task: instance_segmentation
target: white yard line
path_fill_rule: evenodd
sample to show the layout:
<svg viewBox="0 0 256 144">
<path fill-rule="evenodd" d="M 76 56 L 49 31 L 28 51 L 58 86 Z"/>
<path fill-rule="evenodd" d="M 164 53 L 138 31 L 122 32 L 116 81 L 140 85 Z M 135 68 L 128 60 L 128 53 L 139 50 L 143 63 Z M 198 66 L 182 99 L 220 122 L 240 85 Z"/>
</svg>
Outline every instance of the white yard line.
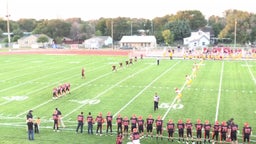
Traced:
<svg viewBox="0 0 256 144">
<path fill-rule="evenodd" d="M 221 95 L 222 82 L 223 78 L 224 64 L 224 60 L 222 63 L 221 72 L 219 85 L 218 94 L 218 98 L 217 102 L 216 109 L 215 121 L 219 120 L 218 119 L 219 107 Z"/>
<path fill-rule="evenodd" d="M 162 118 L 162 120 L 164 120 L 168 114 L 169 112 L 173 107 L 177 100 L 177 96 L 176 96 L 167 110 Z M 180 90 L 182 92 L 185 87 L 186 83 L 187 82 L 185 82 Z"/>
<path fill-rule="evenodd" d="M 162 73 L 157 77 L 143 89 L 136 95 L 125 105 L 117 112 L 112 116 L 115 117 L 123 110 L 131 103 L 138 97 L 147 89 L 155 82 L 163 76 L 172 69 L 178 64 L 181 62 L 179 60 L 177 63 L 173 65 L 168 69 Z"/>
<path fill-rule="evenodd" d="M 162 120 L 164 120 L 170 111 L 173 107 L 177 100 L 177 96 L 176 96 L 169 107 L 166 112 L 162 118 Z M 185 82 L 181 88 L 180 91 L 182 92 L 184 89 L 186 85 L 186 80 Z M 201 65 L 202 62 L 200 62 L 199 64 L 201 67 L 202 63 Z M 191 73 L 190 76 L 191 78 Z"/>
<path fill-rule="evenodd" d="M 124 79 L 120 81 L 114 85 L 113 85 L 110 87 L 106 89 L 93 98 L 93 99 L 97 99 L 98 98 L 110 90 L 118 86 L 123 82 L 133 77 L 134 77 L 134 75 L 138 74 L 144 71 L 150 67 L 149 65 L 148 67 L 144 67 L 146 68 L 139 70 L 141 71 L 137 71 L 137 72 L 132 74 Z M 62 117 L 64 118 L 75 112 L 79 111 L 78 110 L 88 104 L 86 103 L 84 104 L 82 104 L 74 109 L 70 112 L 64 116 Z M 111 73 L 113 73 L 112 71 Z"/>
<path fill-rule="evenodd" d="M 246 60 L 246 65 L 251 76 L 254 83 L 255 85 L 256 83 L 256 79 L 253 74 L 249 66 L 247 61 Z"/>
</svg>

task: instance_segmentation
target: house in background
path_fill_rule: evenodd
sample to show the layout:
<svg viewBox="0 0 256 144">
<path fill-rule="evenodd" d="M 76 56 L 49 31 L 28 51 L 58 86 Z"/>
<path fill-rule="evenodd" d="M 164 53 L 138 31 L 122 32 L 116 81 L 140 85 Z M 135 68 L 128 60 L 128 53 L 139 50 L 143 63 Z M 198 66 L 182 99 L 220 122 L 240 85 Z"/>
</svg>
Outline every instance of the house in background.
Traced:
<svg viewBox="0 0 256 144">
<path fill-rule="evenodd" d="M 83 43 L 85 47 L 85 48 L 96 49 L 100 48 L 109 47 L 112 45 L 113 41 L 112 37 L 108 36 L 96 36 L 89 39 L 86 39 Z"/>
<path fill-rule="evenodd" d="M 18 42 L 19 47 L 24 48 L 30 47 L 31 48 L 37 48 L 49 46 L 52 44 L 53 39 L 44 34 L 32 34 L 32 35 L 21 37 L 23 38 L 18 39 L 17 44 Z M 40 36 L 44 36 L 48 38 L 48 42 L 42 43 L 38 43 L 37 41 L 39 37 L 42 37 Z"/>
<path fill-rule="evenodd" d="M 157 44 L 155 36 L 123 36 L 120 41 L 120 48 L 126 49 L 133 48 L 154 48 L 158 45 Z"/>
<path fill-rule="evenodd" d="M 209 45 L 210 43 L 210 32 L 204 32 L 201 30 L 196 31 L 198 32 L 191 32 L 191 36 L 183 39 L 183 44 L 188 46 L 189 48 L 193 49 L 197 48 L 201 48 Z"/>
</svg>

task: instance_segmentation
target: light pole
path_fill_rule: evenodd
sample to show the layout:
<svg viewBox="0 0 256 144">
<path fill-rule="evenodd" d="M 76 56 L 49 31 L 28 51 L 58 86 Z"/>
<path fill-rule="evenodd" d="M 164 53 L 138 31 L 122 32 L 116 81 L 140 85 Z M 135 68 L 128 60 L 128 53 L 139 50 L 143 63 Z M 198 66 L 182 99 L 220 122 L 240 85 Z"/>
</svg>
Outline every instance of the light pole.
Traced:
<svg viewBox="0 0 256 144">
<path fill-rule="evenodd" d="M 7 16 L 6 14 L 7 20 L 7 28 L 8 42 L 8 47 L 10 47 L 10 41 L 11 43 L 10 36 L 10 28 L 9 19 L 10 15 L 8 11 L 8 0 L 7 2 Z"/>
<path fill-rule="evenodd" d="M 154 35 L 154 29 L 153 20 L 151 20 L 151 34 Z"/>
<path fill-rule="evenodd" d="M 132 27 L 132 20 L 131 23 L 131 37 L 133 33 L 133 27 L 132 29 L 133 25 Z"/>
<path fill-rule="evenodd" d="M 114 49 L 114 39 L 113 35 L 114 37 L 113 32 L 113 18 L 111 21 L 111 30 L 112 42 L 112 49 Z"/>
<path fill-rule="evenodd" d="M 237 19 L 235 19 L 235 23 L 234 34 L 234 48 L 236 48 L 236 38 L 237 24 Z"/>
</svg>

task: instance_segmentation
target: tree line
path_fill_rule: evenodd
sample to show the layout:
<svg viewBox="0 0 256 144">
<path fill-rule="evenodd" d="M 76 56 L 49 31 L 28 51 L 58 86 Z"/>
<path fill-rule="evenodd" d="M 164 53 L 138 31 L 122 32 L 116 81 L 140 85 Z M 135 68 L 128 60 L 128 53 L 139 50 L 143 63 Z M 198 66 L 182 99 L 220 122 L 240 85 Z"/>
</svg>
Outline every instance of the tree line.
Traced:
<svg viewBox="0 0 256 144">
<path fill-rule="evenodd" d="M 236 42 L 241 44 L 252 43 L 256 42 L 256 14 L 238 10 L 225 10 L 223 17 L 211 15 L 207 20 L 204 15 L 199 10 L 187 10 L 185 11 L 178 11 L 176 14 L 166 15 L 162 17 L 156 17 L 152 20 L 140 18 L 119 17 L 115 18 L 100 18 L 96 20 L 92 20 L 84 21 L 80 18 L 58 19 L 43 19 L 39 20 L 33 19 L 20 19 L 16 21 L 10 21 L 11 42 L 15 42 L 20 38 L 28 34 L 45 34 L 56 40 L 57 43 L 62 43 L 62 40 L 66 37 L 75 40 L 84 40 L 96 36 L 113 36 L 114 42 L 118 42 L 124 35 L 152 35 L 156 36 L 157 42 L 159 44 L 165 44 L 169 45 L 174 44 L 182 44 L 185 37 L 189 37 L 192 31 L 197 31 L 198 29 L 209 28 L 212 32 L 212 36 L 219 40 L 223 40 L 227 39 L 233 43 L 236 36 Z M 0 41 L 6 43 L 8 40 L 6 35 L 2 35 L 7 31 L 6 19 L 0 19 L 0 37 Z"/>
</svg>

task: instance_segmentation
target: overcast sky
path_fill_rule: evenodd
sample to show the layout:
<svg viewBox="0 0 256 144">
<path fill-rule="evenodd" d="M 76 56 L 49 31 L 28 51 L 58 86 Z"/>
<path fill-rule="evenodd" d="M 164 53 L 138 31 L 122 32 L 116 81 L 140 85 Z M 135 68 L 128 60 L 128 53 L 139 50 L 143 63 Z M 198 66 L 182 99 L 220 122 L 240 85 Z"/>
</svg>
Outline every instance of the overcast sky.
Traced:
<svg viewBox="0 0 256 144">
<path fill-rule="evenodd" d="M 223 11 L 230 9 L 234 9 L 256 13 L 256 0 L 0 0 L 0 17 L 5 18 L 7 11 L 7 1 L 8 3 L 8 10 L 10 15 L 10 19 L 15 20 L 22 18 L 34 18 L 38 20 L 41 19 L 63 19 L 77 17 L 81 18 L 85 20 L 97 19 L 101 17 L 108 18 L 124 17 L 139 18 L 143 18 L 152 19 L 156 17 L 160 17 L 164 16 L 168 14 L 174 14 L 178 11 L 183 10 L 200 10 L 207 18 L 212 15 L 223 16 Z"/>
</svg>

